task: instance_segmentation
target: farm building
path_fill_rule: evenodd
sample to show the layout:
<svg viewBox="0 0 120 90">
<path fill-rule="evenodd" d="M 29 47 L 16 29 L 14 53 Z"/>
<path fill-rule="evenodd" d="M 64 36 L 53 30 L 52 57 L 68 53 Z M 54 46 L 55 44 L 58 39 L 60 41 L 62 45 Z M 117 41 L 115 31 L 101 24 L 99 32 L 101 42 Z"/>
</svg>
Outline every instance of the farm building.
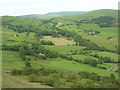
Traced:
<svg viewBox="0 0 120 90">
<path fill-rule="evenodd" d="M 41 53 L 37 55 L 43 56 L 46 55 Z"/>
</svg>

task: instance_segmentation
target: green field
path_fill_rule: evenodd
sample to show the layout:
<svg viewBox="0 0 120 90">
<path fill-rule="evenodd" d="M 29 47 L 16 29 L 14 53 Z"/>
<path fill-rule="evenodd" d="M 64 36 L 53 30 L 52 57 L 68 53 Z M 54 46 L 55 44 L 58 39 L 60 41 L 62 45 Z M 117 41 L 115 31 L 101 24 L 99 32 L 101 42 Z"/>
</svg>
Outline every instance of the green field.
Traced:
<svg viewBox="0 0 120 90">
<path fill-rule="evenodd" d="M 75 42 L 68 40 L 65 38 L 59 37 L 61 38 L 53 38 L 50 36 L 44 36 L 42 40 L 52 41 L 52 42 L 56 44 L 54 45 L 71 45 L 75 44 Z"/>
<path fill-rule="evenodd" d="M 81 60 L 88 59 L 96 59 L 97 61 L 97 58 L 91 56 L 85 55 L 72 55 L 73 58 Z"/>
<path fill-rule="evenodd" d="M 13 32 L 11 29 L 3 28 L 2 33 L 2 42 L 3 44 L 14 45 L 19 44 L 23 44 L 23 42 L 22 41 L 35 42 L 36 40 L 34 36 L 34 33 L 30 33 L 28 37 L 27 38 L 26 33 L 20 33 L 20 34 L 16 32 Z M 13 35 L 17 35 L 17 34 L 20 36 L 16 37 Z M 15 41 L 10 41 L 10 40 L 14 40 Z"/>
<path fill-rule="evenodd" d="M 70 51 L 74 51 L 77 50 L 78 51 L 84 48 L 85 47 L 77 46 L 50 46 L 46 45 L 45 48 L 50 50 L 55 51 L 61 54 L 71 54 L 72 52 Z"/>
<path fill-rule="evenodd" d="M 108 71 L 100 69 L 86 65 L 78 63 L 71 61 L 63 60 L 65 61 L 53 61 L 48 63 L 44 63 L 43 65 L 50 66 L 50 67 L 64 70 L 73 71 L 73 72 L 86 71 L 93 72 L 103 76 L 108 76 L 112 73 L 113 73 L 117 76 L 115 77 L 118 77 L 118 74 L 113 72 Z"/>
<path fill-rule="evenodd" d="M 2 68 L 4 72 L 7 72 L 17 68 L 20 69 L 22 69 L 24 67 L 24 63 L 19 56 L 20 55 L 16 52 L 6 51 L 2 51 L 2 61 L 3 59 L 2 64 Z"/>
<path fill-rule="evenodd" d="M 112 42 L 108 40 L 106 37 L 100 36 L 86 36 L 85 38 L 90 40 L 94 42 L 98 45 L 102 47 L 104 47 L 110 50 L 114 50 L 113 51 L 117 50 L 115 46 L 115 45 L 118 46 L 117 43 L 115 43 L 117 44 L 113 43 L 113 40 Z M 117 40 L 115 41 L 114 42 L 119 42 Z"/>
<path fill-rule="evenodd" d="M 97 52 L 98 55 L 105 57 L 109 57 L 113 59 L 115 60 L 113 61 L 118 61 L 118 54 L 110 52 Z M 94 54 L 96 53 L 92 53 L 90 54 Z"/>
</svg>

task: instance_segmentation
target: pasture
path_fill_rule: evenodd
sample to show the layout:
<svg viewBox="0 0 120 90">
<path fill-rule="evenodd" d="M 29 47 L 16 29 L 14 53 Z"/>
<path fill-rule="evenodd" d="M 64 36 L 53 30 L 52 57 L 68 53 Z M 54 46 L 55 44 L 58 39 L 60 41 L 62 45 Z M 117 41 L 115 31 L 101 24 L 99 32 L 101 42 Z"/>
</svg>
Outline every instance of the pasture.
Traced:
<svg viewBox="0 0 120 90">
<path fill-rule="evenodd" d="M 74 51 L 77 50 L 78 51 L 83 49 L 84 48 L 86 47 L 78 46 L 67 46 L 63 45 L 65 46 L 60 45 L 62 46 L 58 45 L 54 46 L 45 45 L 44 47 L 47 49 L 58 52 L 58 53 L 63 54 L 71 54 L 72 52 L 70 51 Z"/>
<path fill-rule="evenodd" d="M 101 52 L 91 53 L 92 54 L 98 54 L 100 56 L 107 57 L 111 57 L 109 58 L 114 59 L 114 61 L 118 61 L 118 54 L 110 52 L 103 51 L 105 52 Z"/>
<path fill-rule="evenodd" d="M 110 50 L 116 51 L 118 49 L 114 46 L 117 46 L 117 44 L 116 42 L 116 44 L 110 41 L 105 37 L 101 36 L 86 36 L 85 38 L 90 40 L 96 44 L 102 47 L 104 47 Z M 116 40 L 117 43 L 118 41 Z M 115 42 L 115 41 L 114 40 L 114 42 Z"/>
<path fill-rule="evenodd" d="M 79 55 L 73 55 L 71 56 L 75 59 L 81 60 L 88 59 L 93 59 L 97 60 L 97 58 L 91 56 L 78 54 Z"/>
<path fill-rule="evenodd" d="M 94 67 L 87 65 L 78 63 L 73 61 L 64 60 L 62 61 L 52 61 L 48 63 L 44 63 L 42 64 L 52 68 L 64 70 L 75 72 L 84 71 L 93 72 L 98 74 L 99 75 L 104 76 L 108 76 L 113 73 L 114 74 L 115 74 L 117 78 L 118 76 L 118 74 L 117 73 L 108 71 Z"/>
<path fill-rule="evenodd" d="M 68 40 L 65 38 L 60 37 L 56 38 L 54 38 L 51 36 L 44 36 L 42 40 L 44 40 L 51 41 L 55 43 L 55 45 L 71 45 L 75 44 L 75 42 Z"/>
</svg>

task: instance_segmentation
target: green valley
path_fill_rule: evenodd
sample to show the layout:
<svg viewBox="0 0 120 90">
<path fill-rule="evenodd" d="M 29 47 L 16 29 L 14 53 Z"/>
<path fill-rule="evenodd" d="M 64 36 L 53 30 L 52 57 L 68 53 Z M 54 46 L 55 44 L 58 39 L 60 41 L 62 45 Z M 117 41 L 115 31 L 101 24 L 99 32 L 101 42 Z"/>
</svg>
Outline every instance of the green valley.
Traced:
<svg viewBox="0 0 120 90">
<path fill-rule="evenodd" d="M 106 9 L 104 10 L 97 10 L 80 14 L 80 12 L 72 13 L 68 14 L 63 12 L 58 13 L 62 16 L 58 17 L 40 18 L 41 16 L 37 15 L 16 17 L 17 16 L 2 16 L 3 21 L 2 22 L 2 56 L 3 84 L 3 88 L 11 88 L 15 87 L 20 88 L 118 88 L 119 84 L 118 76 L 119 72 L 118 64 L 120 63 L 118 58 L 120 54 L 118 42 L 118 21 L 117 23 L 118 15 L 117 17 L 118 11 L 116 10 L 111 10 Z M 9 81 L 13 81 L 12 83 Z"/>
</svg>

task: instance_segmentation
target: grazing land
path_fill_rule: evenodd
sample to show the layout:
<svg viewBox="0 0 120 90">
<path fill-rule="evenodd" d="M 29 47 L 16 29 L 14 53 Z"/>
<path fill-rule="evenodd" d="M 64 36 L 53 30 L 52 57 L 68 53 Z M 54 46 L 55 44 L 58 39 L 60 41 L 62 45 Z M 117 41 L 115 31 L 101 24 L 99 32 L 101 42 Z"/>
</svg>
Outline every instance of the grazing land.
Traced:
<svg viewBox="0 0 120 90">
<path fill-rule="evenodd" d="M 119 68 L 118 69 L 120 51 L 118 44 L 118 24 L 117 19 L 118 19 L 117 15 L 118 11 L 116 10 L 94 10 L 96 11 L 87 12 L 83 14 L 77 15 L 79 14 L 59 17 L 39 18 L 30 16 L 29 18 L 23 17 L 3 16 L 2 37 L 2 59 L 3 81 L 3 88 L 61 88 L 118 88 Z"/>
</svg>

